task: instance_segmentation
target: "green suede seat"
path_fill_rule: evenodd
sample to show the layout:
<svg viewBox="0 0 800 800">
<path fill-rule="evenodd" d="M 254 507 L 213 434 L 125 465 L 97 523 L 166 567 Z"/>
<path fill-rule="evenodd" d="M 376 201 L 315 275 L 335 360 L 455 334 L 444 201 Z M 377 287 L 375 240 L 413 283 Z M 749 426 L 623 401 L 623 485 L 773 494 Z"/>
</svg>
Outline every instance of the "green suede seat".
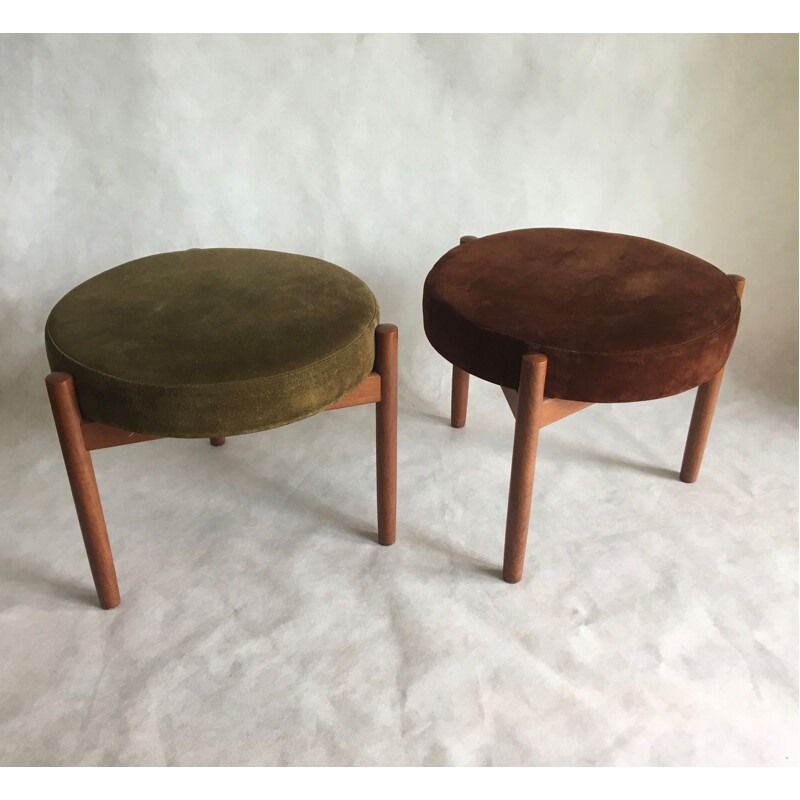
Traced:
<svg viewBox="0 0 800 800">
<path fill-rule="evenodd" d="M 345 396 L 367 377 L 374 363 L 374 332 L 380 312 L 371 290 L 357 277 L 336 265 L 311 257 L 254 249 L 194 249 L 150 256 L 126 263 L 93 277 L 66 294 L 51 311 L 45 328 L 46 348 L 51 369 L 72 374 L 81 411 L 86 418 L 129 431 L 159 436 L 189 438 L 235 435 L 277 427 L 319 413 Z"/>
</svg>

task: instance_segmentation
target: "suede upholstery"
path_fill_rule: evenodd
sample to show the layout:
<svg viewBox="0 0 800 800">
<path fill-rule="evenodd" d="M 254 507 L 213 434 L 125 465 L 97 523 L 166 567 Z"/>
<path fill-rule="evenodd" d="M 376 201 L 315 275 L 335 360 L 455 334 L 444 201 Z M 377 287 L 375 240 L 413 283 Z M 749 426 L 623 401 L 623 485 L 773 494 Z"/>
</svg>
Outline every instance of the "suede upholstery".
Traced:
<svg viewBox="0 0 800 800">
<path fill-rule="evenodd" d="M 653 241 L 626 235 L 580 230 L 542 228 L 505 232 L 466 242 L 445 254 L 431 270 L 424 285 L 423 308 L 425 331 L 434 348 L 451 363 L 485 380 L 511 388 L 518 387 L 522 355 L 535 350 L 548 356 L 545 392 L 550 397 L 589 402 L 623 402 L 653 399 L 676 394 L 705 382 L 724 365 L 733 344 L 741 308 L 732 281 L 716 267 L 685 252 Z"/>
<path fill-rule="evenodd" d="M 74 378 L 80 409 L 86 418 L 138 433 L 183 438 L 233 435 L 272 428 L 310 416 L 338 401 L 363 381 L 374 365 L 374 332 L 380 314 L 373 294 L 359 278 L 337 266 L 311 257 L 253 249 L 197 249 L 155 255 L 126 263 L 95 276 L 66 294 L 54 307 L 46 323 L 46 348 L 51 370 L 69 372 Z"/>
</svg>

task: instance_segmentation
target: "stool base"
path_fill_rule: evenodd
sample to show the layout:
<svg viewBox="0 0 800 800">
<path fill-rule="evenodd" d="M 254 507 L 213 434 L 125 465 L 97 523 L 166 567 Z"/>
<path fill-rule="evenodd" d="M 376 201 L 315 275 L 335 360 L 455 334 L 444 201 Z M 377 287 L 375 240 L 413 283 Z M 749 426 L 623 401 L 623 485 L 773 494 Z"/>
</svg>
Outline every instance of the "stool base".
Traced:
<svg viewBox="0 0 800 800">
<path fill-rule="evenodd" d="M 532 492 L 539 430 L 543 427 L 592 405 L 592 403 L 551 398 L 544 395 L 547 359 L 543 354 L 531 353 L 523 358 L 520 382 L 517 390 L 501 387 L 516 420 L 507 515 L 503 575 L 505 582 L 518 583 L 522 577 L 529 525 Z M 698 387 L 679 479 L 692 484 L 698 476 L 725 367 L 705 383 Z M 451 402 L 451 426 L 458 428 L 463 427 L 466 420 L 469 380 L 470 374 L 454 365 L 453 370 Z M 741 300 L 746 279 L 738 275 L 729 275 Z M 462 237 L 462 243 L 469 240 L 475 237 Z"/>
<path fill-rule="evenodd" d="M 89 451 L 164 438 L 125 431 L 83 418 L 79 408 L 73 377 L 69 373 L 55 372 L 47 376 L 45 382 L 91 570 L 101 607 L 109 610 L 120 604 L 120 596 L 113 558 L 91 458 Z M 378 539 L 381 545 L 392 545 L 396 539 L 397 380 L 398 328 L 394 325 L 381 323 L 375 330 L 375 368 L 360 385 L 328 410 L 372 403 L 376 404 L 376 436 Z M 225 443 L 225 436 L 210 437 L 210 444 L 218 447 Z"/>
</svg>

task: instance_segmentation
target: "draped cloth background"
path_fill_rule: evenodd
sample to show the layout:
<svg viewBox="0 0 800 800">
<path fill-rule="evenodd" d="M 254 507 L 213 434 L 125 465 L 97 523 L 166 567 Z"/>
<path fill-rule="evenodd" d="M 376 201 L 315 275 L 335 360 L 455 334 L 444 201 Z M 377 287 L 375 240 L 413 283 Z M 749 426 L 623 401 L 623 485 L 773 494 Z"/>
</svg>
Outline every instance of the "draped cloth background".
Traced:
<svg viewBox="0 0 800 800">
<path fill-rule="evenodd" d="M 0 764 L 797 765 L 797 36 L 428 35 L 122 36 L 0 36 L 0 343 Z M 381 549 L 375 539 L 373 413 L 367 407 L 331 412 L 279 430 L 232 439 L 218 450 L 201 441 L 161 441 L 99 452 L 94 459 L 124 600 L 115 612 L 98 609 L 44 392 L 43 321 L 55 301 L 76 283 L 111 266 L 158 251 L 213 246 L 260 247 L 309 254 L 340 264 L 365 279 L 401 335 L 398 542 Z M 514 420 L 497 388 L 474 381 L 466 429 L 448 428 L 449 368 L 424 340 L 420 307 L 423 276 L 460 235 L 548 225 L 618 231 L 661 240 L 747 278 L 742 318 L 698 484 L 676 480 L 694 393 L 645 404 L 596 407 L 547 429 L 541 438 L 525 579 L 515 587 L 499 580 Z"/>
</svg>

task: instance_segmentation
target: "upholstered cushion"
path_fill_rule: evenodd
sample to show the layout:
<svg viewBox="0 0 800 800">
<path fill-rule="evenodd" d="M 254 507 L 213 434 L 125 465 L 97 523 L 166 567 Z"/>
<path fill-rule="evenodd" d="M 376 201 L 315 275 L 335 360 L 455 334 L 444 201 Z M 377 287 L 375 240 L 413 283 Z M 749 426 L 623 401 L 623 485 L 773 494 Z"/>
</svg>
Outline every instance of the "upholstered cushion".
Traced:
<svg viewBox="0 0 800 800">
<path fill-rule="evenodd" d="M 374 331 L 380 314 L 373 294 L 359 278 L 337 266 L 311 257 L 254 249 L 197 249 L 150 256 L 127 263 L 95 276 L 66 294 L 53 309 L 46 323 L 46 347 L 51 369 L 72 373 L 82 414 L 87 418 L 130 431 L 172 437 L 202 437 L 239 434 L 275 427 L 313 415 L 342 398 L 368 376 L 374 362 Z"/>
<path fill-rule="evenodd" d="M 542 228 L 506 232 L 466 242 L 444 255 L 431 270 L 425 282 L 423 304 L 425 330 L 432 345 L 448 360 L 470 373 L 510 389 L 518 387 L 522 355 L 533 350 L 548 356 L 545 393 L 551 397 L 591 402 L 620 402 L 652 399 L 676 394 L 705 382 L 724 365 L 733 344 L 741 309 L 732 281 L 716 267 L 687 253 L 650 240 L 625 235 L 579 230 Z"/>
</svg>

